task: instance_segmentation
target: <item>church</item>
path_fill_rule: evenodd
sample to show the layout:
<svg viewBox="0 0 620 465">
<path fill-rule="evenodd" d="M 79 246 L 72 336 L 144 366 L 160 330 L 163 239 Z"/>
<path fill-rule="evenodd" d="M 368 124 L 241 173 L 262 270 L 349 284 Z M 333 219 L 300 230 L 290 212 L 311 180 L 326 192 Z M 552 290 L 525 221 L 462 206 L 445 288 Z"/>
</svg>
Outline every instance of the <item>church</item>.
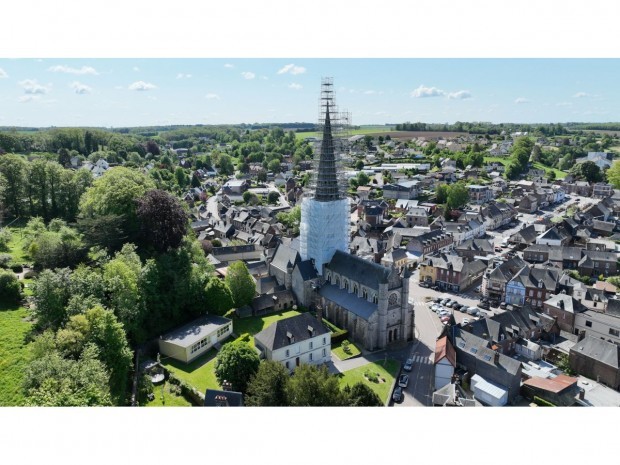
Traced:
<svg viewBox="0 0 620 465">
<path fill-rule="evenodd" d="M 408 300 L 410 275 L 406 267 L 401 273 L 395 267 L 386 267 L 349 253 L 350 200 L 339 182 L 339 169 L 332 130 L 330 109 L 334 108 L 332 84 L 329 80 L 323 83 L 321 96 L 322 120 L 322 136 L 315 186 L 303 199 L 301 207 L 300 237 L 288 243 L 280 243 L 269 265 L 269 273 L 281 285 L 292 291 L 301 305 L 317 308 L 320 316 L 349 331 L 349 339 L 370 351 L 384 349 L 391 344 L 401 341 L 411 341 L 414 337 L 414 310 Z"/>
</svg>

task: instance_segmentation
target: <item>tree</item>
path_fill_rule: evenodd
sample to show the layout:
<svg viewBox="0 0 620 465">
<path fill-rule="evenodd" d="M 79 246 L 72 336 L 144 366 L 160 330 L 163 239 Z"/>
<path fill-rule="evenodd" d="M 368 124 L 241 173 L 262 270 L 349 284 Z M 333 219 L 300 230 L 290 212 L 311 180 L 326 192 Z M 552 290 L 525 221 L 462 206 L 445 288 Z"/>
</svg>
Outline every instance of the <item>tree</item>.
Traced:
<svg viewBox="0 0 620 465">
<path fill-rule="evenodd" d="M 191 187 L 194 188 L 201 187 L 201 182 L 197 174 L 195 173 L 194 173 L 191 178 Z"/>
<path fill-rule="evenodd" d="M 65 309 L 70 296 L 70 270 L 66 268 L 52 271 L 48 269 L 42 271 L 33 286 L 33 299 L 35 306 L 34 312 L 37 317 L 37 322 L 39 327 L 56 329 L 64 323 L 67 317 Z"/>
<path fill-rule="evenodd" d="M 446 184 L 440 184 L 438 185 L 437 185 L 435 190 L 436 194 L 436 203 L 441 204 L 442 204 L 446 203 L 448 198 L 449 186 Z"/>
<path fill-rule="evenodd" d="M 225 281 L 232 294 L 233 300 L 235 307 L 239 308 L 250 304 L 256 293 L 256 286 L 254 281 L 248 270 L 246 264 L 242 261 L 237 261 L 228 266 Z"/>
<path fill-rule="evenodd" d="M 131 241 L 138 229 L 138 221 L 136 215 L 137 204 L 136 200 L 142 197 L 150 190 L 155 188 L 154 181 L 139 171 L 121 167 L 116 167 L 108 170 L 102 177 L 95 180 L 92 186 L 86 190 L 80 202 L 80 216 L 91 218 L 108 215 L 117 215 L 123 217 L 123 232 L 128 235 Z"/>
<path fill-rule="evenodd" d="M 214 277 L 208 280 L 208 282 L 205 289 L 206 299 L 209 304 L 208 308 L 210 313 L 218 315 L 223 315 L 234 306 L 233 297 L 231 292 L 225 282 L 218 278 Z"/>
<path fill-rule="evenodd" d="M 10 230 L 6 228 L 2 228 L 1 230 L 0 228 L 0 251 L 4 252 L 8 252 L 10 250 L 9 247 L 9 242 L 11 241 L 12 235 L 11 231 Z"/>
<path fill-rule="evenodd" d="M 220 156 L 219 161 L 219 172 L 222 174 L 228 175 L 232 175 L 234 172 L 234 166 L 232 162 L 232 160 L 230 156 L 225 154 Z"/>
<path fill-rule="evenodd" d="M 159 146 L 156 142 L 152 141 L 148 141 L 146 144 L 146 151 L 151 154 L 156 156 L 161 154 L 161 152 Z"/>
<path fill-rule="evenodd" d="M 249 191 L 245 191 L 242 196 L 243 200 L 245 204 L 249 204 L 251 201 L 253 197 L 253 193 Z"/>
<path fill-rule="evenodd" d="M 26 174 L 27 162 L 20 156 L 12 154 L 8 154 L 0 157 L 0 173 L 3 175 L 1 179 L 3 184 L 2 197 L 2 203 L 9 208 L 11 215 L 18 218 L 22 213 L 22 201 L 24 197 L 24 193 L 26 184 Z"/>
<path fill-rule="evenodd" d="M 270 191 L 268 195 L 268 203 L 271 204 L 277 204 L 280 198 L 280 194 L 278 192 L 274 191 Z"/>
<path fill-rule="evenodd" d="M 606 173 L 608 181 L 615 187 L 613 188 L 620 189 L 620 160 L 616 160 L 607 171 Z"/>
<path fill-rule="evenodd" d="M 215 365 L 215 372 L 217 380 L 220 385 L 225 381 L 231 382 L 233 390 L 245 393 L 247 389 L 247 385 L 250 379 L 258 372 L 260 361 L 258 354 L 249 344 L 239 341 L 234 341 L 223 346 L 218 355 Z"/>
<path fill-rule="evenodd" d="M 363 172 L 359 172 L 357 176 L 358 187 L 359 186 L 363 186 L 367 185 L 370 181 L 370 177 L 365 173 Z"/>
<path fill-rule="evenodd" d="M 351 387 L 345 385 L 344 393 L 347 399 L 347 406 L 353 406 L 381 407 L 384 405 L 380 398 L 369 386 L 361 382 L 357 382 Z"/>
<path fill-rule="evenodd" d="M 459 182 L 451 185 L 449 187 L 447 202 L 448 207 L 452 209 L 456 209 L 466 205 L 469 199 L 469 193 L 467 188 L 464 183 Z"/>
<path fill-rule="evenodd" d="M 547 170 L 547 174 L 549 182 L 550 181 L 554 181 L 556 178 L 556 172 L 553 170 Z"/>
<path fill-rule="evenodd" d="M 18 302 L 21 298 L 21 287 L 19 281 L 16 276 L 12 271 L 8 270 L 0 270 L 0 300 L 4 302 L 10 302 L 14 303 Z"/>
<path fill-rule="evenodd" d="M 344 393 L 340 390 L 338 377 L 329 373 L 327 367 L 323 366 L 318 367 L 313 365 L 303 364 L 295 369 L 294 374 L 290 381 L 290 387 L 289 391 L 291 406 L 341 406 L 346 405 L 346 399 Z"/>
<path fill-rule="evenodd" d="M 137 207 L 136 214 L 140 223 L 141 237 L 143 242 L 151 245 L 158 251 L 162 252 L 170 248 L 175 248 L 179 246 L 183 238 L 187 232 L 189 217 L 180 201 L 174 196 L 165 191 L 159 190 L 150 190 L 142 197 L 137 200 Z"/>
<path fill-rule="evenodd" d="M 280 173 L 281 169 L 280 168 L 280 160 L 278 159 L 274 159 L 269 162 L 267 166 L 268 170 L 275 174 Z"/>
<path fill-rule="evenodd" d="M 355 169 L 358 170 L 358 171 L 363 169 L 365 165 L 363 161 L 362 160 L 358 160 L 355 164 Z"/>
<path fill-rule="evenodd" d="M 185 171 L 182 167 L 178 166 L 177 166 L 174 173 L 176 182 L 177 184 L 180 188 L 184 188 L 189 184 L 189 180 L 187 175 Z"/>
<path fill-rule="evenodd" d="M 260 364 L 257 373 L 250 381 L 247 387 L 246 405 L 251 406 L 267 406 L 272 407 L 285 406 L 289 406 L 289 396 L 288 391 L 289 387 L 290 375 L 289 371 L 281 363 L 274 361 L 266 360 Z"/>
<path fill-rule="evenodd" d="M 66 148 L 62 148 L 58 150 L 58 163 L 62 166 L 66 168 L 70 165 L 71 161 L 71 157 L 68 150 Z"/>
<path fill-rule="evenodd" d="M 598 182 L 602 180 L 602 174 L 600 169 L 597 164 L 589 160 L 584 162 L 575 164 L 571 169 L 571 173 L 575 174 L 575 175 L 584 179 L 590 183 Z"/>
</svg>

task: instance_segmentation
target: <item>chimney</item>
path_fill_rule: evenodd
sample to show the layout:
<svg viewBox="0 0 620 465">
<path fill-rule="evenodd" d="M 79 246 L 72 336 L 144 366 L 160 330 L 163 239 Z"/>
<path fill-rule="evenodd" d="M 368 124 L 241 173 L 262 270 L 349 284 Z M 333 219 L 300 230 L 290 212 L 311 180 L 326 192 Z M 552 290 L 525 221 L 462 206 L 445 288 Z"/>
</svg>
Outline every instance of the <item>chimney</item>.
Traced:
<svg viewBox="0 0 620 465">
<path fill-rule="evenodd" d="M 494 362 L 496 365 L 499 361 L 499 357 L 500 355 L 499 351 L 495 351 L 494 358 Z"/>
<path fill-rule="evenodd" d="M 580 388 L 579 394 L 579 398 L 580 400 L 584 400 L 585 396 L 585 390 L 582 388 Z"/>
</svg>

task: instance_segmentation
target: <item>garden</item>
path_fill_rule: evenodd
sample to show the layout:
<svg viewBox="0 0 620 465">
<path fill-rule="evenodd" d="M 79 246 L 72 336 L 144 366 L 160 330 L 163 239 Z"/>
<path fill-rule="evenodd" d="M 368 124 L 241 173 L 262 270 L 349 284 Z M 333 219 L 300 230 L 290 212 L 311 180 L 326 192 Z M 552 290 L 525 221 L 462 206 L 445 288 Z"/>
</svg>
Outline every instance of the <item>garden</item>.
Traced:
<svg viewBox="0 0 620 465">
<path fill-rule="evenodd" d="M 361 382 L 371 388 L 379 397 L 383 402 L 387 402 L 389 398 L 391 389 L 401 364 L 396 360 L 388 359 L 383 361 L 370 363 L 366 365 L 347 371 L 341 374 L 340 382 L 340 386 L 348 385 L 351 386 L 358 382 Z"/>
</svg>

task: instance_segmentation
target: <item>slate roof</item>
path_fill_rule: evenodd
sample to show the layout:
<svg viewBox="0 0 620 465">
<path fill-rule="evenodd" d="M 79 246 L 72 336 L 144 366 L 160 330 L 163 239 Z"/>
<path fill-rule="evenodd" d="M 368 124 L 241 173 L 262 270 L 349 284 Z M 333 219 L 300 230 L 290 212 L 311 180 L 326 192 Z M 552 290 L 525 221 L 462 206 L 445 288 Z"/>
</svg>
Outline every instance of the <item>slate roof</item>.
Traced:
<svg viewBox="0 0 620 465">
<path fill-rule="evenodd" d="M 504 262 L 491 271 L 489 278 L 495 280 L 503 282 L 507 282 L 521 269 L 527 265 L 520 257 L 515 257 L 511 259 Z"/>
<path fill-rule="evenodd" d="M 291 291 L 282 288 L 282 286 L 276 286 L 273 293 L 259 296 L 253 299 L 251 305 L 254 311 L 258 311 L 267 309 L 273 307 L 280 300 L 291 301 L 295 301 L 294 296 Z"/>
<path fill-rule="evenodd" d="M 533 224 L 518 231 L 511 236 L 511 240 L 528 244 L 533 242 L 536 240 L 537 234 L 536 230 Z"/>
<path fill-rule="evenodd" d="M 239 392 L 231 391 L 226 391 L 210 389 L 207 389 L 205 395 L 204 406 L 211 407 L 224 406 L 220 404 L 224 402 L 227 404 L 225 406 L 234 407 L 239 407 L 243 406 L 243 394 Z"/>
<path fill-rule="evenodd" d="M 366 260 L 357 256 L 337 250 L 329 263 L 325 265 L 325 268 L 348 278 L 372 289 L 378 289 L 380 283 L 387 283 L 393 270 L 378 264 Z"/>
<path fill-rule="evenodd" d="M 297 263 L 296 268 L 298 269 L 303 281 L 307 281 L 318 277 L 316 270 L 311 260 L 304 260 L 306 261 L 301 261 Z"/>
<path fill-rule="evenodd" d="M 493 246 L 489 240 L 485 239 L 468 239 L 455 248 L 458 250 L 465 250 L 482 251 L 491 253 L 494 251 Z"/>
<path fill-rule="evenodd" d="M 282 243 L 278 245 L 278 246 L 271 262 L 271 265 L 278 269 L 282 271 L 287 271 L 287 268 L 289 265 L 293 267 L 297 263 L 301 260 L 299 254 L 296 250 L 291 247 Z"/>
<path fill-rule="evenodd" d="M 265 329 L 254 336 L 255 340 L 259 342 L 269 350 L 275 350 L 313 338 L 330 332 L 327 327 L 321 323 L 318 319 L 309 313 L 302 313 L 302 314 L 288 318 L 276 321 Z M 287 334 L 291 334 L 294 339 L 292 343 Z M 313 333 L 310 332 L 309 327 L 313 329 Z"/>
<path fill-rule="evenodd" d="M 558 282 L 559 276 L 558 270 L 549 268 L 541 268 L 534 266 L 532 267 L 526 266 L 516 274 L 512 281 L 521 282 L 526 288 L 539 287 L 539 283 L 543 284 L 542 288 L 555 291 Z"/>
<path fill-rule="evenodd" d="M 620 346 L 588 335 L 585 338 L 575 344 L 569 351 L 578 353 L 612 367 L 616 369 L 620 368 L 619 360 L 620 362 Z"/>
<path fill-rule="evenodd" d="M 569 295 L 560 293 L 553 296 L 545 301 L 544 304 L 545 304 L 561 309 L 566 312 L 571 313 L 576 313 L 582 309 L 581 305 L 576 301 Z"/>
<path fill-rule="evenodd" d="M 319 294 L 343 308 L 366 320 L 368 320 L 377 309 L 377 305 L 344 289 L 340 289 L 338 286 L 330 284 L 325 284 L 319 290 Z"/>
<path fill-rule="evenodd" d="M 610 298 L 608 301 L 606 311 L 607 314 L 612 315 L 616 317 L 620 317 L 620 299 Z"/>
</svg>

